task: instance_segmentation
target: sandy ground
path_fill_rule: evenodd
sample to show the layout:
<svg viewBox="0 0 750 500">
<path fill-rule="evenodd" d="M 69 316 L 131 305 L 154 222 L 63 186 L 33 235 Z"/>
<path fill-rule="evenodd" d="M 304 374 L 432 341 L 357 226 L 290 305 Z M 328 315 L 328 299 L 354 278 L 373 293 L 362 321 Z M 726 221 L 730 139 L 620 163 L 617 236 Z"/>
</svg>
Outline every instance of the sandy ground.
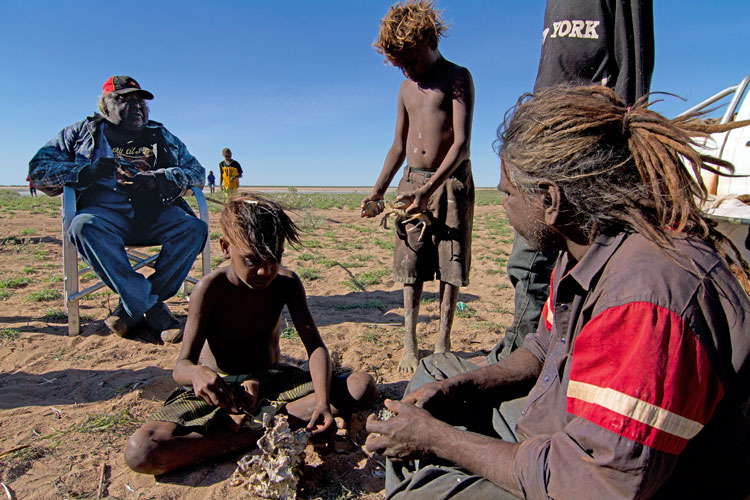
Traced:
<svg viewBox="0 0 750 500">
<path fill-rule="evenodd" d="M 127 437 L 154 411 L 175 386 L 170 376 L 180 345 L 164 345 L 145 332 L 130 341 L 110 334 L 101 322 L 117 304 L 117 295 L 100 290 L 82 301 L 82 335 L 69 338 L 62 300 L 60 218 L 51 211 L 10 211 L 0 209 L 0 350 L 0 479 L 18 499 L 103 498 L 134 499 L 225 499 L 248 498 L 244 489 L 227 484 L 238 456 L 155 478 L 129 471 L 121 451 Z M 385 397 L 399 398 L 407 381 L 397 369 L 402 347 L 403 324 L 402 287 L 390 278 L 393 230 L 378 229 L 378 220 L 361 220 L 354 209 L 307 210 L 293 216 L 306 230 L 303 248 L 286 252 L 284 264 L 304 277 L 311 309 L 336 366 L 369 372 L 376 378 L 380 394 L 378 408 Z M 471 283 L 459 296 L 465 306 L 455 319 L 452 337 L 453 351 L 468 355 L 495 345 L 512 319 L 512 294 L 504 269 L 513 238 L 501 207 L 487 206 L 476 208 Z M 333 449 L 321 451 L 308 447 L 299 496 L 306 499 L 384 498 L 382 460 L 369 456 L 362 450 L 364 413 L 352 419 L 349 439 L 337 441 Z M 422 356 L 430 354 L 438 325 L 437 283 L 426 283 L 418 330 Z M 282 352 L 288 361 L 304 364 L 305 356 L 299 338 L 282 339 Z M 217 214 L 211 214 L 211 253 L 218 266 Z M 168 302 L 176 315 L 185 318 L 188 298 L 176 296 Z M 352 277 L 364 286 L 353 285 Z"/>
</svg>

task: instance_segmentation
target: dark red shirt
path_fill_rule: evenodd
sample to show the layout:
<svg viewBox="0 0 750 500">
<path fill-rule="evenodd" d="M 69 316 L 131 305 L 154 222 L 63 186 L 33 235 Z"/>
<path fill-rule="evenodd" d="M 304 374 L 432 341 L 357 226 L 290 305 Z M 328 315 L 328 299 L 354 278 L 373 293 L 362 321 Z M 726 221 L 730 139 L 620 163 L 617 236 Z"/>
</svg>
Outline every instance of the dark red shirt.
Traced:
<svg viewBox="0 0 750 500">
<path fill-rule="evenodd" d="M 722 260 L 701 240 L 673 239 L 676 252 L 673 259 L 639 234 L 600 237 L 578 264 L 562 253 L 553 274 L 550 298 L 545 306 L 537 333 L 527 337 L 524 346 L 543 362 L 543 368 L 516 429 L 522 441 L 515 460 L 516 477 L 528 498 L 724 498 L 744 498 L 750 492 L 748 474 L 750 470 L 750 299 Z"/>
</svg>

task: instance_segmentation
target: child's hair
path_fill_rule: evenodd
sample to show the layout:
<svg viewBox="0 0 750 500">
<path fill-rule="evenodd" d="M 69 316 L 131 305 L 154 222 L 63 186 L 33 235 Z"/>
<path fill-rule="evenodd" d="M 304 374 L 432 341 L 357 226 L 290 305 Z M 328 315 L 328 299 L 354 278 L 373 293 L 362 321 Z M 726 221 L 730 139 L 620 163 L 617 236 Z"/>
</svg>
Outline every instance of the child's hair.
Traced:
<svg viewBox="0 0 750 500">
<path fill-rule="evenodd" d="M 255 193 L 251 193 L 245 196 L 232 197 L 226 204 L 220 218 L 220 225 L 225 238 L 243 254 L 255 255 L 259 259 L 269 261 L 280 262 L 283 253 L 285 240 L 293 247 L 300 244 L 299 229 L 284 211 L 283 207 L 278 203 Z"/>
<path fill-rule="evenodd" d="M 223 148 L 222 151 L 222 155 L 226 154 L 227 153 L 231 153 L 231 150 L 228 148 Z"/>
<path fill-rule="evenodd" d="M 377 52 L 391 58 L 397 58 L 412 49 L 421 42 L 427 42 L 432 49 L 437 49 L 439 39 L 445 35 L 449 26 L 440 18 L 441 11 L 434 8 L 434 0 L 410 0 L 395 4 L 389 8 L 388 12 L 381 22 L 378 39 L 372 44 Z"/>
<path fill-rule="evenodd" d="M 701 177 L 702 168 L 725 176 L 734 167 L 726 161 L 700 154 L 693 139 L 747 125 L 750 121 L 722 124 L 711 124 L 692 115 L 669 119 L 649 109 L 648 96 L 643 97 L 630 107 L 623 103 L 610 88 L 599 86 L 559 86 L 521 97 L 498 130 L 497 151 L 505 161 L 505 171 L 512 184 L 527 195 L 538 192 L 537 181 L 544 178 L 556 183 L 580 228 L 591 243 L 600 234 L 614 234 L 621 231 L 636 231 L 668 253 L 674 248 L 668 235 L 681 234 L 704 240 L 722 256 L 747 289 L 750 284 L 750 269 L 732 242 L 715 229 L 715 223 L 706 217 L 698 203 L 706 199 L 706 189 Z"/>
</svg>

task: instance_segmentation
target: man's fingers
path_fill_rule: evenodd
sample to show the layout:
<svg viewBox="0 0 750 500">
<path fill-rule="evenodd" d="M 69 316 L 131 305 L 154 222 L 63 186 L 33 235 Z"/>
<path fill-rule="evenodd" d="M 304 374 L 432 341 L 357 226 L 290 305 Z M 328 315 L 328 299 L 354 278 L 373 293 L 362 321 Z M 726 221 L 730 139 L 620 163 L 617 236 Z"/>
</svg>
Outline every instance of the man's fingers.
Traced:
<svg viewBox="0 0 750 500">
<path fill-rule="evenodd" d="M 367 417 L 366 426 L 366 430 L 370 433 L 382 433 L 385 422 L 378 420 L 374 413 Z"/>
<path fill-rule="evenodd" d="M 365 444 L 365 448 L 370 452 L 378 452 L 387 448 L 387 439 L 384 437 L 379 435 L 377 436 L 370 434 L 366 440 Z"/>
<path fill-rule="evenodd" d="M 419 399 L 419 395 L 420 391 L 412 391 L 404 396 L 401 401 L 404 403 L 417 405 L 416 404 L 416 403 Z"/>
<path fill-rule="evenodd" d="M 389 410 L 394 411 L 397 415 L 403 408 L 405 403 L 395 400 L 387 399 L 384 402 L 384 404 Z"/>
</svg>

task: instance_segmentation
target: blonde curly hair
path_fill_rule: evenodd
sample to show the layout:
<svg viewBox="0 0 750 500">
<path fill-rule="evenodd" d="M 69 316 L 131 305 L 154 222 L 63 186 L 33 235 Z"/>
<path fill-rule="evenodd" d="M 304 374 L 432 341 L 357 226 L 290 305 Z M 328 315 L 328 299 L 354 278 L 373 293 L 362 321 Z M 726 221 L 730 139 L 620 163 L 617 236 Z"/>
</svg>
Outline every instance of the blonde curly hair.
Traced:
<svg viewBox="0 0 750 500">
<path fill-rule="evenodd" d="M 419 44 L 426 42 L 433 50 L 437 48 L 439 39 L 445 36 L 449 26 L 441 18 L 442 11 L 435 9 L 433 0 L 410 0 L 397 3 L 390 7 L 388 12 L 381 21 L 379 34 L 377 40 L 372 44 L 376 51 L 390 59 L 398 59 Z"/>
</svg>

